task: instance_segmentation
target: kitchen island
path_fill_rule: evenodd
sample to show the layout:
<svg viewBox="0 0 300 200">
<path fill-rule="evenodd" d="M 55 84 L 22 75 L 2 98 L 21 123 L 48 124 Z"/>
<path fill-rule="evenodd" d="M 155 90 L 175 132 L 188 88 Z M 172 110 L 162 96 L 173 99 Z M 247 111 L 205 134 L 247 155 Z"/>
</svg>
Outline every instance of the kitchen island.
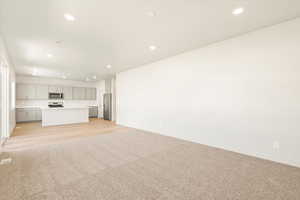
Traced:
<svg viewBox="0 0 300 200">
<path fill-rule="evenodd" d="M 48 126 L 62 125 L 69 124 L 81 123 L 85 123 L 89 122 L 89 108 L 87 107 L 56 107 L 58 108 L 43 107 L 42 109 L 41 107 L 42 113 L 42 125 L 43 127 Z"/>
</svg>

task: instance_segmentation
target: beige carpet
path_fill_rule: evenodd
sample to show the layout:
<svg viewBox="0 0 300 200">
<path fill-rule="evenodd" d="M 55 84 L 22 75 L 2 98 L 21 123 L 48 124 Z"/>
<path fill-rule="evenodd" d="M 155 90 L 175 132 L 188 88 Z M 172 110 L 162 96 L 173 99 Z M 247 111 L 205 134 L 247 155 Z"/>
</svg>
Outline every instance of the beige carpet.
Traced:
<svg viewBox="0 0 300 200">
<path fill-rule="evenodd" d="M 115 129 L 111 134 L 92 135 L 87 137 L 73 138 L 64 142 L 54 143 L 42 146 L 36 146 L 18 151 L 10 151 L 2 154 L 0 158 L 9 157 L 13 159 L 13 163 L 0 166 L 0 199 L 11 200 L 124 200 L 144 200 L 148 199 L 167 200 L 185 200 L 189 199 L 202 200 L 296 200 L 300 198 L 300 169 L 234 153 L 155 134 L 127 128 Z"/>
</svg>

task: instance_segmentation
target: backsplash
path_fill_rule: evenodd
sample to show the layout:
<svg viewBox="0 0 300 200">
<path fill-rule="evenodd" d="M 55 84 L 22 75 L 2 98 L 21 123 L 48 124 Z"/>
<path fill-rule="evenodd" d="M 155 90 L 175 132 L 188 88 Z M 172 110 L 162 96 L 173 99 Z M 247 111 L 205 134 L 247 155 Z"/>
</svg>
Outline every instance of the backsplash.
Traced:
<svg viewBox="0 0 300 200">
<path fill-rule="evenodd" d="M 97 105 L 97 101 L 95 100 L 90 100 L 92 101 L 86 100 L 17 100 L 16 103 L 16 107 L 31 106 L 43 107 L 48 106 L 48 102 L 59 101 L 63 101 L 65 106 L 93 106 Z"/>
</svg>

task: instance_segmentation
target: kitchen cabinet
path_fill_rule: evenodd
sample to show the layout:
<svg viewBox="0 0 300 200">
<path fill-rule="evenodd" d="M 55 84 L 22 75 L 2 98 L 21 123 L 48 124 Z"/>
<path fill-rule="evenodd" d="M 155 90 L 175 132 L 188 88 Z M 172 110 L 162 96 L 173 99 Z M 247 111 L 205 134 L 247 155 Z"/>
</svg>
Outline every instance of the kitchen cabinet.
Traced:
<svg viewBox="0 0 300 200">
<path fill-rule="evenodd" d="M 28 117 L 28 113 L 24 110 L 18 109 L 16 111 L 16 121 L 19 122 L 23 122 L 27 121 Z"/>
<path fill-rule="evenodd" d="M 63 91 L 62 87 L 61 86 L 57 86 L 51 85 L 49 87 L 49 93 L 62 93 Z"/>
<path fill-rule="evenodd" d="M 64 97 L 64 100 L 96 100 L 97 98 L 97 90 L 98 89 L 94 88 L 76 87 L 68 86 L 42 85 L 44 84 L 28 84 L 18 83 L 16 89 L 16 99 L 19 100 L 48 100 L 49 98 L 49 93 L 63 93 Z"/>
<path fill-rule="evenodd" d="M 86 88 L 86 100 L 96 100 L 96 88 Z"/>
<path fill-rule="evenodd" d="M 86 88 L 80 87 L 74 87 L 73 90 L 73 100 L 85 100 L 86 98 Z"/>
<path fill-rule="evenodd" d="M 22 100 L 32 100 L 36 98 L 36 85 L 28 84 L 17 84 L 16 91 L 17 95 L 17 99 Z"/>
<path fill-rule="evenodd" d="M 71 87 L 63 87 L 63 90 L 64 100 L 72 100 L 73 98 L 73 88 Z"/>
<path fill-rule="evenodd" d="M 23 122 L 38 121 L 42 120 L 41 111 L 39 108 L 17 108 L 16 111 L 16 121 L 19 122 Z"/>
<path fill-rule="evenodd" d="M 17 99 L 26 99 L 26 95 L 27 95 L 25 92 L 25 85 L 19 84 L 18 84 L 16 86 L 16 95 Z"/>
<path fill-rule="evenodd" d="M 47 100 L 48 98 L 48 85 L 36 85 L 36 98 L 34 99 L 43 100 Z"/>
<path fill-rule="evenodd" d="M 39 109 L 35 111 L 35 120 L 38 121 L 42 121 L 42 113 L 40 109 Z"/>
<path fill-rule="evenodd" d="M 89 117 L 92 118 L 97 118 L 98 116 L 98 107 L 96 106 L 90 106 L 89 109 Z"/>
</svg>

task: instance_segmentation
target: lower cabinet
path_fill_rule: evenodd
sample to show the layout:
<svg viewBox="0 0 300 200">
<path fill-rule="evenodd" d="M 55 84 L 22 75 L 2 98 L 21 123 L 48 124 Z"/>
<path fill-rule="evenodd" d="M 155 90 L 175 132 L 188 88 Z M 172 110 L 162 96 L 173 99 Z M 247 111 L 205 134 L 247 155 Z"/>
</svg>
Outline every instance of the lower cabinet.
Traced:
<svg viewBox="0 0 300 200">
<path fill-rule="evenodd" d="M 37 121 L 41 121 L 42 119 L 41 110 L 38 108 L 17 108 L 16 111 L 16 121 L 19 122 L 24 122 Z"/>
<path fill-rule="evenodd" d="M 98 116 L 98 107 L 96 106 L 90 106 L 89 109 L 89 117 L 92 118 L 97 118 Z"/>
<path fill-rule="evenodd" d="M 36 112 L 35 115 L 36 119 L 35 117 L 36 121 L 42 121 L 42 113 L 40 109 L 35 111 Z"/>
</svg>

